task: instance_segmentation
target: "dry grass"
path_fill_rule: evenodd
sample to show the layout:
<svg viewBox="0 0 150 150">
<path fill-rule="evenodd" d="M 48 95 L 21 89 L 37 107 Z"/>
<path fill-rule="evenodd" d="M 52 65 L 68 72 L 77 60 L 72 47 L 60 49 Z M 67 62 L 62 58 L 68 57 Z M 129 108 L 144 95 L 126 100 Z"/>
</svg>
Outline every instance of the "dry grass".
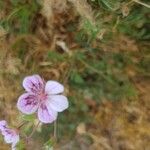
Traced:
<svg viewBox="0 0 150 150">
<path fill-rule="evenodd" d="M 150 125 L 149 118 L 150 113 L 149 109 L 150 103 L 149 96 L 150 96 L 148 92 L 150 90 L 149 83 L 148 81 L 144 83 L 138 80 L 138 82 L 136 85 L 139 90 L 139 96 L 138 100 L 132 101 L 112 102 L 104 100 L 101 105 L 96 108 L 94 107 L 93 111 L 91 111 L 90 116 L 94 116 L 93 121 L 91 124 L 87 125 L 81 122 L 78 126 L 77 129 L 76 135 L 74 140 L 67 143 L 62 146 L 62 145 L 57 149 L 66 150 L 71 150 L 74 146 L 73 150 L 78 150 L 76 149 L 85 150 L 122 150 L 120 149 L 129 150 L 139 150 L 143 149 L 148 150 L 150 146 L 149 141 L 150 137 L 149 126 Z"/>
<path fill-rule="evenodd" d="M 27 75 L 38 73 L 43 76 L 46 80 L 53 79 L 61 81 L 65 86 L 67 95 L 76 99 L 74 101 L 70 99 L 71 106 L 75 107 L 78 112 L 74 111 L 71 107 L 69 111 L 75 116 L 69 116 L 69 112 L 67 115 L 67 119 L 77 125 L 72 138 L 68 136 L 69 133 L 56 145 L 56 149 L 63 150 L 145 150 L 149 150 L 150 132 L 149 133 L 150 119 L 149 80 L 149 73 L 140 74 L 136 66 L 144 58 L 148 58 L 149 54 L 145 56 L 143 51 L 149 47 L 149 43 L 145 40 L 138 42 L 137 39 L 129 35 L 123 34 L 118 28 L 121 17 L 116 17 L 116 14 L 105 11 L 100 7 L 100 11 L 104 11 L 102 14 L 103 18 L 98 18 L 101 13 L 96 16 L 97 10 L 86 0 L 65 0 L 61 1 L 53 0 L 44 0 L 40 2 L 41 8 L 35 13 L 31 23 L 29 32 L 21 34 L 10 31 L 0 26 L 0 119 L 6 119 L 12 126 L 16 126 L 19 124 L 18 111 L 16 107 L 17 98 L 23 91 L 21 84 L 23 78 Z M 88 64 L 93 61 L 100 62 L 104 55 L 109 53 L 129 55 L 133 54 L 132 58 L 133 64 L 128 65 L 118 71 L 116 66 L 111 71 L 119 77 L 126 75 L 135 87 L 138 93 L 136 97 L 114 102 L 102 97 L 102 101 L 99 105 L 99 98 L 92 99 L 92 94 L 88 90 L 81 87 L 77 89 L 71 85 L 75 83 L 69 80 L 71 75 L 75 70 L 79 75 L 83 73 L 83 78 L 85 82 L 92 81 L 93 85 L 87 85 L 89 87 L 93 87 L 97 90 L 94 86 L 100 80 L 96 80 L 99 76 L 107 74 L 105 71 L 97 70 Z M 10 21 L 13 17 L 13 8 L 9 0 L 4 2 L 4 7 L 0 13 L 0 18 L 1 20 L 9 16 Z M 120 7 L 120 12 L 124 18 L 130 15 L 134 6 L 134 4 L 123 3 Z M 82 117 L 82 113 L 84 113 L 92 119 L 92 122 L 88 123 L 71 119 L 77 116 L 78 118 Z M 88 39 L 94 26 L 100 30 L 98 30 L 94 40 L 92 42 Z M 75 55 L 82 53 L 88 58 L 84 61 L 77 60 Z M 86 40 L 82 40 L 79 42 L 75 39 L 77 33 L 82 33 Z M 52 60 L 53 58 L 48 58 L 48 52 L 57 52 L 56 60 Z M 3 142 L 0 142 L 0 150 L 6 150 L 8 149 Z M 13 27 L 19 27 L 17 19 L 14 19 Z M 90 22 L 91 27 L 83 27 L 86 21 Z M 110 65 L 114 63 L 111 59 L 106 62 Z M 86 112 L 82 111 L 85 105 L 88 108 Z M 95 53 L 90 53 L 95 49 L 100 49 Z M 84 92 L 88 93 L 86 98 L 84 96 Z M 26 2 L 22 3 L 33 3 L 29 0 Z M 70 26 L 76 28 L 71 31 Z M 85 43 L 91 46 L 83 46 Z M 37 143 L 36 139 L 33 144 Z M 110 27 L 108 23 L 112 23 Z M 91 48 L 89 52 L 87 48 Z M 77 80 L 81 80 L 78 76 Z M 69 128 L 68 132 L 72 132 Z M 59 60 L 63 57 L 61 61 Z"/>
</svg>

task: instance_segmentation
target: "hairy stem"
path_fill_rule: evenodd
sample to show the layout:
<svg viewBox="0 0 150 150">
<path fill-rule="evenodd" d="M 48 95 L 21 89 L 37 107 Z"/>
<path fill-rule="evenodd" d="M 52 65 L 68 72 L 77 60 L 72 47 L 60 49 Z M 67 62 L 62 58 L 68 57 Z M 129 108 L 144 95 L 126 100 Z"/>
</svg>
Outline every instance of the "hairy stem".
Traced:
<svg viewBox="0 0 150 150">
<path fill-rule="evenodd" d="M 40 123 L 40 121 L 38 121 L 37 125 L 35 125 L 31 133 L 27 138 L 30 139 L 35 132 Z"/>
<path fill-rule="evenodd" d="M 54 138 L 57 142 L 57 120 L 55 120 L 54 123 Z"/>
</svg>

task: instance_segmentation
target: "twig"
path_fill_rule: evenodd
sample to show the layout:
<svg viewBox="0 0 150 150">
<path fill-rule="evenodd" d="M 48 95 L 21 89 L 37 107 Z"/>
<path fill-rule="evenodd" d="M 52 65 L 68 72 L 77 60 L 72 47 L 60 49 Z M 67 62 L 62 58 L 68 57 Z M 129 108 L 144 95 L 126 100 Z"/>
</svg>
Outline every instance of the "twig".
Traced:
<svg viewBox="0 0 150 150">
<path fill-rule="evenodd" d="M 118 15 L 115 25 L 113 26 L 113 30 L 114 32 L 117 27 L 119 23 L 120 19 L 120 17 Z"/>
<path fill-rule="evenodd" d="M 19 129 L 22 127 L 27 123 L 29 122 L 23 122 L 16 128 Z"/>
<path fill-rule="evenodd" d="M 131 0 L 134 1 L 136 3 L 137 3 L 144 6 L 148 8 L 150 8 L 150 5 L 144 3 L 138 0 Z"/>
</svg>

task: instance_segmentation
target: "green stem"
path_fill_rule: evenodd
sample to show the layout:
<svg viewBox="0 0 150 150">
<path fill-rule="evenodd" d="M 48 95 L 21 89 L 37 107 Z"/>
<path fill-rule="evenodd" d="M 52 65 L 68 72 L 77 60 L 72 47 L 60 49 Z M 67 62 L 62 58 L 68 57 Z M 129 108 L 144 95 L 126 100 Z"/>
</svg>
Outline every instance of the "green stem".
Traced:
<svg viewBox="0 0 150 150">
<path fill-rule="evenodd" d="M 40 122 L 39 120 L 36 126 L 35 125 L 31 133 L 27 138 L 30 139 L 35 132 L 40 123 Z"/>
<path fill-rule="evenodd" d="M 54 123 L 54 138 L 57 142 L 57 120 L 55 120 Z"/>
</svg>

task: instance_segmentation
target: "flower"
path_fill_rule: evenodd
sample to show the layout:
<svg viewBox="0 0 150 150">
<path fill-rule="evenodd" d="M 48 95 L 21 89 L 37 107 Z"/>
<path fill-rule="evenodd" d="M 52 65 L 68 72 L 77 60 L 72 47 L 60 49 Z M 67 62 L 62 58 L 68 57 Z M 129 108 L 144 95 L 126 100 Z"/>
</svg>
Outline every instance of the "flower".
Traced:
<svg viewBox="0 0 150 150">
<path fill-rule="evenodd" d="M 61 94 L 64 90 L 64 86 L 56 81 L 50 80 L 46 82 L 38 75 L 33 75 L 31 76 L 27 76 L 23 81 L 23 86 L 26 91 L 26 93 L 22 94 L 19 98 L 17 104 L 18 109 L 23 113 L 26 114 L 32 114 L 36 112 L 40 121 L 43 123 L 51 123 L 55 120 L 57 119 L 58 112 L 61 112 L 68 108 L 68 102 L 67 97 L 66 97 Z"/>
<path fill-rule="evenodd" d="M 6 128 L 7 124 L 8 123 L 4 120 L 0 121 L 0 131 L 4 130 Z"/>
<path fill-rule="evenodd" d="M 4 137 L 5 142 L 7 143 L 11 143 L 12 145 L 12 150 L 16 150 L 16 145 L 19 141 L 19 135 L 16 130 L 8 128 L 7 123 L 5 120 L 1 120 L 3 121 L 0 121 L 0 131 Z"/>
</svg>

